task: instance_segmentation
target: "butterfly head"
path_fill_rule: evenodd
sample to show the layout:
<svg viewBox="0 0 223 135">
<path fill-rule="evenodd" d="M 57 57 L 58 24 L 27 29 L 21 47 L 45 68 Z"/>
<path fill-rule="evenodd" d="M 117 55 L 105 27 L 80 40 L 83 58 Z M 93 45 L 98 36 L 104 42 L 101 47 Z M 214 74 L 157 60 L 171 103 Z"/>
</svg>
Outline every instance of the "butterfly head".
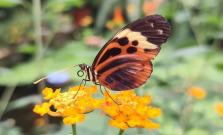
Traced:
<svg viewBox="0 0 223 135">
<path fill-rule="evenodd" d="M 87 65 L 83 63 L 84 64 L 79 64 L 79 66 L 82 71 L 86 71 L 87 67 Z"/>
<path fill-rule="evenodd" d="M 81 77 L 84 75 L 84 70 L 86 73 L 87 69 L 88 66 L 87 65 L 83 63 L 84 64 L 79 64 L 80 69 L 77 73 L 78 76 Z"/>
</svg>

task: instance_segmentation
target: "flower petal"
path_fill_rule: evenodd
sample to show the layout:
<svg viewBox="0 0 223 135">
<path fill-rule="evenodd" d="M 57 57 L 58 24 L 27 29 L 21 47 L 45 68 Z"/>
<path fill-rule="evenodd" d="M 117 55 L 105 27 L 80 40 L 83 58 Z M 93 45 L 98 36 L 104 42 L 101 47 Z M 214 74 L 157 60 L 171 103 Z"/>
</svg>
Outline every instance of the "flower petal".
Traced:
<svg viewBox="0 0 223 135">
<path fill-rule="evenodd" d="M 36 105 L 33 110 L 33 112 L 40 114 L 42 116 L 50 111 L 50 106 L 52 105 L 48 103 L 44 103 L 40 106 L 41 105 Z"/>
</svg>

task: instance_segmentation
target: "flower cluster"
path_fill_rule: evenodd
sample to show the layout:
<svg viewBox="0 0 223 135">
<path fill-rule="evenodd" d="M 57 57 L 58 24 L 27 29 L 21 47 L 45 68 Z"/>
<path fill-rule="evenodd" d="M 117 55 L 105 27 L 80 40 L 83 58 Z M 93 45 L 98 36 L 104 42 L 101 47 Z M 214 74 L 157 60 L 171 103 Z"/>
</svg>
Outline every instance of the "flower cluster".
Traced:
<svg viewBox="0 0 223 135">
<path fill-rule="evenodd" d="M 43 95 L 45 95 L 44 99 L 49 101 L 50 102 L 46 102 L 41 105 L 36 105 L 33 111 L 36 113 L 40 114 L 41 116 L 47 113 L 52 116 L 59 116 L 63 117 L 63 122 L 68 125 L 70 124 L 74 124 L 77 122 L 83 122 L 85 118 L 84 114 L 90 112 L 94 110 L 94 108 L 99 108 L 104 101 L 104 99 L 96 99 L 92 98 L 92 94 L 97 93 L 97 87 L 96 85 L 88 88 L 84 86 L 78 86 L 71 88 L 70 88 L 68 92 L 60 93 L 60 89 L 57 89 L 54 93 L 52 88 L 45 88 L 42 92 Z M 50 108 L 52 105 L 56 111 L 51 111 Z"/>
<path fill-rule="evenodd" d="M 149 104 L 151 99 L 151 95 L 145 95 L 145 97 L 140 97 L 136 96 L 133 90 L 125 91 L 121 92 L 117 95 L 111 94 L 106 90 L 104 93 L 105 97 L 102 99 L 95 99 L 91 96 L 98 91 L 96 85 L 88 88 L 84 86 L 79 87 L 79 86 L 71 88 L 66 92 L 61 93 L 59 88 L 54 91 L 50 88 L 45 88 L 41 93 L 46 96 L 43 98 L 50 101 L 44 103 L 41 105 L 36 105 L 33 111 L 41 115 L 47 114 L 58 117 L 63 117 L 63 122 L 68 125 L 72 124 L 76 124 L 78 122 L 83 122 L 85 118 L 84 114 L 88 113 L 92 111 L 96 108 L 102 108 L 107 115 L 113 119 L 109 121 L 109 126 L 114 126 L 123 130 L 127 129 L 128 127 L 132 128 L 134 127 L 145 128 L 149 130 L 153 128 L 153 129 L 157 129 L 161 125 L 154 123 L 150 120 L 160 115 L 162 111 L 158 108 L 151 107 Z M 56 110 L 52 111 L 51 107 L 52 107 Z"/>
<path fill-rule="evenodd" d="M 188 94 L 192 97 L 196 99 L 204 99 L 206 96 L 206 91 L 203 89 L 199 87 L 192 87 L 188 89 Z"/>
<path fill-rule="evenodd" d="M 112 29 L 116 26 L 120 25 L 124 23 L 124 19 L 122 9 L 120 6 L 116 6 L 114 10 L 113 20 L 111 20 L 106 23 L 106 27 L 109 29 Z"/>
<path fill-rule="evenodd" d="M 145 97 L 140 97 L 136 96 L 133 90 L 129 90 L 129 91 L 120 92 L 120 93 L 116 95 L 111 94 L 110 95 L 108 91 L 104 93 L 106 102 L 107 103 L 103 104 L 103 109 L 107 114 L 109 116 L 113 119 L 109 121 L 109 126 L 114 126 L 123 130 L 127 129 L 128 127 L 132 128 L 134 127 L 145 128 L 149 130 L 152 128 L 155 129 L 159 128 L 160 125 L 152 122 L 149 118 L 154 118 L 160 115 L 161 114 L 161 110 L 159 108 L 155 108 L 148 105 L 150 103 L 151 97 L 150 95 L 145 95 Z M 117 102 L 117 103 L 111 100 L 111 98 Z"/>
<path fill-rule="evenodd" d="M 216 103 L 214 107 L 215 111 L 221 116 L 223 117 L 223 103 L 221 102 L 217 103 Z"/>
</svg>

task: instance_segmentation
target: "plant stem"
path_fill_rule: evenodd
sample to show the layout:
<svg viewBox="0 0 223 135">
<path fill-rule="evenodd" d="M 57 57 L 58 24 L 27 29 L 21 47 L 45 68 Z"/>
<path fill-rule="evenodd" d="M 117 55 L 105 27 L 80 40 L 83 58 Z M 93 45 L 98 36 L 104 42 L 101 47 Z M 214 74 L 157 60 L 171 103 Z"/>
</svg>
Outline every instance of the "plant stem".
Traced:
<svg viewBox="0 0 223 135">
<path fill-rule="evenodd" d="M 72 129 L 73 135 L 76 135 L 76 124 L 72 124 Z"/>
<path fill-rule="evenodd" d="M 42 75 L 43 77 L 43 43 L 42 38 L 41 21 L 41 0 L 32 0 L 32 9 L 33 19 L 34 29 L 35 39 L 35 43 L 37 47 L 36 54 L 35 53 L 35 58 L 37 66 L 37 70 L 41 77 Z M 41 93 L 42 89 L 46 88 L 45 87 L 45 83 L 44 82 L 40 82 L 38 85 L 38 93 Z M 46 125 L 44 128 L 46 134 L 49 130 L 48 121 L 49 121 L 47 116 L 44 117 L 44 118 L 47 124 Z"/>
<path fill-rule="evenodd" d="M 0 112 L 0 120 L 6 108 L 13 93 L 17 84 L 15 84 L 11 86 L 6 88 L 3 94 L 2 93 L 2 97 L 0 99 L 0 107 L 1 105 Z"/>
<path fill-rule="evenodd" d="M 124 131 L 125 130 L 120 129 L 119 132 L 119 134 L 117 135 L 122 135 Z"/>
<path fill-rule="evenodd" d="M 33 2 L 33 18 L 34 16 L 33 20 L 35 33 L 35 42 L 37 46 L 36 56 L 36 60 L 38 71 L 40 74 L 40 76 L 43 76 L 43 59 L 42 61 L 43 55 L 43 43 L 42 38 L 41 21 L 41 1 L 39 0 L 35 0 L 31 1 Z M 44 90 L 45 85 L 44 83 L 39 83 L 38 86 L 38 90 L 40 94 L 43 88 Z"/>
</svg>

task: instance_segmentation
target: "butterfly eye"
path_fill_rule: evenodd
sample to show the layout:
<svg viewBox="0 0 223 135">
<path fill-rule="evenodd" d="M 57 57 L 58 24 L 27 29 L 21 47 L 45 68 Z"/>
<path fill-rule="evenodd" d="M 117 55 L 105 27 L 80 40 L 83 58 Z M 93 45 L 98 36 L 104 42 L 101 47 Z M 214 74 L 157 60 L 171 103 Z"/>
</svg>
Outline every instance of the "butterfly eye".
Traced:
<svg viewBox="0 0 223 135">
<path fill-rule="evenodd" d="M 78 66 L 82 69 L 80 70 L 85 70 L 86 66 L 85 64 L 81 64 Z M 79 71 L 78 70 L 78 72 L 79 72 Z"/>
</svg>

